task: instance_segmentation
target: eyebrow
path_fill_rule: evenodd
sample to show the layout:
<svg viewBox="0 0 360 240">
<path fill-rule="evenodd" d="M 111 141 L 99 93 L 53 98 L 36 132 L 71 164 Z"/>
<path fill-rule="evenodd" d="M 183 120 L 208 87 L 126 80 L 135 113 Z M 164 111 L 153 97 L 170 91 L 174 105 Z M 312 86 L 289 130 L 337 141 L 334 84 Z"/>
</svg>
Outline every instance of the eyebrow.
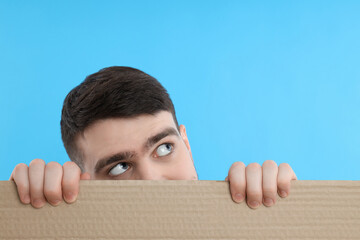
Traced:
<svg viewBox="0 0 360 240">
<path fill-rule="evenodd" d="M 133 151 L 123 151 L 125 152 L 120 152 L 103 158 L 98 161 L 97 162 L 95 168 L 95 174 L 99 173 L 101 169 L 110 164 L 118 161 L 127 160 L 133 159 L 136 155 L 137 154 Z M 144 151 L 148 150 L 154 145 L 162 139 L 168 136 L 178 136 L 179 138 L 179 134 L 177 130 L 172 127 L 169 127 L 164 129 L 160 132 L 148 138 L 144 144 L 143 147 Z"/>
</svg>

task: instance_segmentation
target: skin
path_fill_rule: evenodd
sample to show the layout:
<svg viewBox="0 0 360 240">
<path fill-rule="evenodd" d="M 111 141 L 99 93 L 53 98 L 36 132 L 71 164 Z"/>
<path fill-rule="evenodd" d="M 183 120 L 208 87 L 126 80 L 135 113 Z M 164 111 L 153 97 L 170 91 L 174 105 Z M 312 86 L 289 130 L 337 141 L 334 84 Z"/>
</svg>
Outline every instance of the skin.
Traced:
<svg viewBox="0 0 360 240">
<path fill-rule="evenodd" d="M 102 179 L 123 180 L 127 179 L 150 180 L 199 180 L 196 172 L 189 142 L 184 125 L 180 125 L 178 131 L 171 114 L 166 111 L 161 111 L 154 115 L 142 115 L 131 118 L 117 118 L 100 120 L 89 126 L 83 133 L 78 135 L 75 142 L 79 150 L 83 153 L 84 174 L 74 162 L 67 162 L 62 166 L 56 162 L 50 162 L 46 164 L 42 159 L 34 159 L 28 166 L 23 163 L 16 165 L 9 179 L 15 181 L 21 202 L 25 204 L 30 204 L 36 208 L 41 208 L 48 202 L 55 207 L 64 200 L 68 203 L 73 203 L 79 194 L 79 180 Z M 246 202 L 250 208 L 256 209 L 262 204 L 269 207 L 275 204 L 277 194 L 285 198 L 290 192 L 290 183 L 297 178 L 289 164 L 283 163 L 278 166 L 273 160 L 266 160 L 262 166 L 257 163 L 252 163 L 247 166 L 242 162 L 232 163 L 225 181 L 229 181 L 231 197 L 237 203 Z M 95 172 L 95 166 L 101 159 L 105 159 L 118 153 L 132 151 L 132 158 L 119 160 L 118 159 Z M 165 129 L 174 129 L 174 133 L 155 140 L 151 146 L 145 147 L 146 140 Z"/>
</svg>

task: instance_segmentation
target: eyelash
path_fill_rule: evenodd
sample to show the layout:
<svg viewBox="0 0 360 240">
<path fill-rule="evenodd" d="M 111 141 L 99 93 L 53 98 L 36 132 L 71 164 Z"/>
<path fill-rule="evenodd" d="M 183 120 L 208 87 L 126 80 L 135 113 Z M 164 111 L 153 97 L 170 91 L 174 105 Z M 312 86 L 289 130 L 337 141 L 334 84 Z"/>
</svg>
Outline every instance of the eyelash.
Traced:
<svg viewBox="0 0 360 240">
<path fill-rule="evenodd" d="M 166 142 L 159 144 L 155 149 L 155 153 L 157 148 L 158 149 L 161 145 L 168 144 L 170 144 L 172 148 L 172 150 L 168 155 L 164 156 L 157 156 L 160 157 L 167 157 L 173 153 L 174 151 L 174 145 L 176 145 L 170 142 Z M 124 163 L 128 165 L 129 167 L 133 165 L 129 162 L 123 162 L 119 161 L 107 170 L 107 175 L 110 176 L 110 171 L 119 164 L 122 163 Z M 120 173 L 119 177 L 121 175 Z M 127 170 L 124 172 L 125 173 Z"/>
</svg>

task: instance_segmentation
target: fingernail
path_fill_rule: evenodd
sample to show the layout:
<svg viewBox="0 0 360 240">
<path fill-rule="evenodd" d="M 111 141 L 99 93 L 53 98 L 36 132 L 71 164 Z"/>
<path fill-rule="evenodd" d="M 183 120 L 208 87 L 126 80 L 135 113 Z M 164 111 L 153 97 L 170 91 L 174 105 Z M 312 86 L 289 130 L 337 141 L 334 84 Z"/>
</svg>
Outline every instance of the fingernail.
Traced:
<svg viewBox="0 0 360 240">
<path fill-rule="evenodd" d="M 238 193 L 235 195 L 235 201 L 237 202 L 241 202 L 244 198 L 242 194 Z"/>
<path fill-rule="evenodd" d="M 271 198 L 265 198 L 265 200 L 264 201 L 267 206 L 272 206 L 274 202 L 273 201 Z"/>
<path fill-rule="evenodd" d="M 25 195 L 23 199 L 23 203 L 29 204 L 30 202 L 30 197 L 27 193 L 27 195 Z"/>
<path fill-rule="evenodd" d="M 259 205 L 260 204 L 256 201 L 251 201 L 250 204 L 252 207 L 257 208 Z"/>
<path fill-rule="evenodd" d="M 43 206 L 44 202 L 40 199 L 35 199 L 33 202 L 33 206 L 37 208 L 41 208 Z"/>
<path fill-rule="evenodd" d="M 281 194 L 282 197 L 286 197 L 287 196 L 287 192 L 283 190 L 282 190 L 280 194 Z"/>
<path fill-rule="evenodd" d="M 72 202 L 75 200 L 75 194 L 74 196 L 73 192 L 67 192 L 66 196 L 65 194 L 65 199 L 66 201 L 71 203 Z"/>
<path fill-rule="evenodd" d="M 62 200 L 55 200 L 51 203 L 54 205 L 58 205 L 61 201 Z"/>
</svg>

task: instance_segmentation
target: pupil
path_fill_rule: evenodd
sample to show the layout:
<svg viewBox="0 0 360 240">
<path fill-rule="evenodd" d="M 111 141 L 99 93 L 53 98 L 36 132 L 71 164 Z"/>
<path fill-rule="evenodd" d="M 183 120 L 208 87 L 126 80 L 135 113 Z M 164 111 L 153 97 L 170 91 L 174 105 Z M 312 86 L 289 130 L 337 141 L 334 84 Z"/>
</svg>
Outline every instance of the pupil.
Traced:
<svg viewBox="0 0 360 240">
<path fill-rule="evenodd" d="M 170 144 L 166 144 L 166 147 L 169 151 L 171 149 L 171 145 Z"/>
<path fill-rule="evenodd" d="M 126 163 L 120 163 L 120 164 L 124 169 L 125 167 L 123 166 L 127 164 Z"/>
</svg>

